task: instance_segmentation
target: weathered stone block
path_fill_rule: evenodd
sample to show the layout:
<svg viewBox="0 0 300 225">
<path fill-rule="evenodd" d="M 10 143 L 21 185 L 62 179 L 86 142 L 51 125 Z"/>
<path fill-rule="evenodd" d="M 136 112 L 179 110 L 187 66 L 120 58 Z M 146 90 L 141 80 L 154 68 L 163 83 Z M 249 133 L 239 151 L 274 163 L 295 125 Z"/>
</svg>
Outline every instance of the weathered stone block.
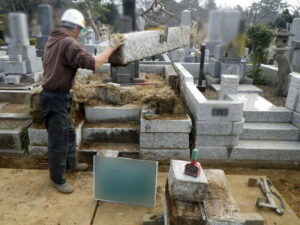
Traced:
<svg viewBox="0 0 300 225">
<path fill-rule="evenodd" d="M 140 147 L 143 148 L 151 148 L 158 149 L 162 148 L 173 149 L 185 149 L 189 148 L 189 133 L 140 133 Z"/>
<path fill-rule="evenodd" d="M 256 213 L 240 213 L 241 217 L 245 220 L 245 225 L 264 225 L 264 220 L 262 216 L 260 214 Z"/>
<path fill-rule="evenodd" d="M 188 114 L 186 119 L 181 119 L 175 120 L 177 119 L 171 120 L 147 120 L 142 117 L 141 116 L 140 126 L 140 130 L 141 132 L 150 133 L 177 133 L 189 133 L 191 132 L 192 122 Z"/>
<path fill-rule="evenodd" d="M 43 68 L 41 58 L 35 57 L 37 58 L 34 58 L 27 60 L 26 61 L 27 72 L 30 73 L 38 72 L 43 70 Z"/>
<path fill-rule="evenodd" d="M 206 197 L 204 201 L 204 206 L 206 211 L 207 219 L 207 224 L 212 225 L 244 225 L 245 221 L 241 216 L 234 200 L 228 184 L 223 170 L 204 170 L 207 178 L 208 184 L 207 190 Z"/>
<path fill-rule="evenodd" d="M 22 62 L 16 61 L 6 61 L 4 65 L 4 72 L 7 74 L 25 74 L 27 73 L 27 69 L 25 61 L 20 61 Z"/>
<path fill-rule="evenodd" d="M 220 90 L 219 97 L 220 100 L 224 100 L 227 95 L 230 94 L 238 94 L 239 82 L 239 77 L 235 75 L 222 75 L 221 80 Z"/>
<path fill-rule="evenodd" d="M 160 43 L 160 35 L 164 34 L 164 31 L 160 31 L 156 30 L 152 31 L 146 31 L 136 32 L 125 34 L 126 38 L 126 44 L 122 47 L 113 53 L 110 59 L 110 63 L 118 65 L 125 65 L 131 62 L 137 61 L 144 58 L 164 53 L 187 45 L 189 44 L 190 34 L 190 28 L 187 26 L 182 26 L 178 27 L 170 27 L 168 31 L 168 38 L 167 42 Z"/>
<path fill-rule="evenodd" d="M 197 121 L 196 126 L 196 134 L 199 135 L 199 134 L 206 135 L 229 135 L 233 134 L 234 135 L 238 135 L 242 133 L 243 132 L 244 120 L 242 120 L 238 122 L 213 122 Z"/>
<path fill-rule="evenodd" d="M 198 149 L 198 158 L 199 160 L 203 159 L 220 160 L 224 160 L 228 159 L 228 154 L 227 147 L 219 147 L 201 146 L 196 146 L 194 147 Z"/>
<path fill-rule="evenodd" d="M 18 46 L 10 46 L 8 47 L 8 51 L 9 59 L 12 60 L 18 60 L 18 55 L 21 55 L 23 60 L 31 59 L 36 57 L 36 51 L 35 46 L 31 45 L 25 46 L 16 45 Z"/>
<path fill-rule="evenodd" d="M 166 83 L 172 87 L 172 89 L 176 90 L 177 89 L 177 85 L 179 81 L 178 75 L 175 70 L 173 66 L 169 65 L 168 65 L 164 67 L 164 71 Z"/>
<path fill-rule="evenodd" d="M 133 106 L 129 106 L 123 105 L 125 106 L 117 107 L 104 106 L 94 107 L 85 107 L 85 111 L 86 121 L 89 122 L 93 123 L 98 122 L 127 122 L 140 121 L 140 119 L 141 109 L 137 107 Z"/>
<path fill-rule="evenodd" d="M 118 78 L 115 80 L 119 83 L 130 83 L 131 81 L 131 75 L 129 74 L 119 74 L 115 77 Z"/>
<path fill-rule="evenodd" d="M 190 176 L 184 174 L 185 166 L 189 161 L 171 160 L 168 178 L 168 188 L 171 198 L 178 200 L 190 202 L 202 202 L 205 198 L 207 188 L 208 184 L 204 171 L 201 169 L 200 175 L 197 178 Z"/>
<path fill-rule="evenodd" d="M 169 162 L 172 159 L 185 160 L 189 160 L 190 158 L 190 150 L 188 149 L 152 149 L 140 148 L 140 156 L 142 159 L 149 160 L 153 160 L 161 162 L 165 162 L 165 161 Z"/>
<path fill-rule="evenodd" d="M 21 76 L 19 75 L 6 75 L 8 76 L 4 76 L 4 79 L 3 77 L 5 83 L 8 84 L 19 84 L 21 80 Z"/>
<path fill-rule="evenodd" d="M 48 156 L 48 146 L 37 146 L 29 145 L 28 150 L 29 155 L 30 157 L 47 158 Z"/>
<path fill-rule="evenodd" d="M 239 135 L 196 135 L 195 141 L 195 145 L 198 146 L 209 146 L 226 147 L 230 147 L 238 145 L 239 139 Z"/>
<path fill-rule="evenodd" d="M 292 120 L 292 124 L 299 128 L 300 128 L 300 113 L 296 112 L 293 112 Z"/>
</svg>

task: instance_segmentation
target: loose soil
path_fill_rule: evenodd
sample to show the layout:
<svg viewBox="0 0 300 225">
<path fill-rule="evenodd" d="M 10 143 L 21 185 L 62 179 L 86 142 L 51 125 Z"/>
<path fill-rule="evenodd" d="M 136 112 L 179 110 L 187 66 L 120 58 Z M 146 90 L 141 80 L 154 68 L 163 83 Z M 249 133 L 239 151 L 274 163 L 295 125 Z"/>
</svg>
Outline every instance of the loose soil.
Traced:
<svg viewBox="0 0 300 225">
<path fill-rule="evenodd" d="M 286 98 L 287 97 L 281 96 L 277 96 L 276 93 L 276 88 L 272 86 L 267 86 L 257 85 L 257 87 L 263 90 L 263 92 L 259 94 L 261 96 L 269 101 L 273 104 L 277 106 L 285 106 Z"/>
<path fill-rule="evenodd" d="M 205 99 L 212 100 L 219 100 L 219 96 L 217 92 L 211 88 L 206 88 L 205 92 L 200 92 L 207 98 Z"/>
</svg>

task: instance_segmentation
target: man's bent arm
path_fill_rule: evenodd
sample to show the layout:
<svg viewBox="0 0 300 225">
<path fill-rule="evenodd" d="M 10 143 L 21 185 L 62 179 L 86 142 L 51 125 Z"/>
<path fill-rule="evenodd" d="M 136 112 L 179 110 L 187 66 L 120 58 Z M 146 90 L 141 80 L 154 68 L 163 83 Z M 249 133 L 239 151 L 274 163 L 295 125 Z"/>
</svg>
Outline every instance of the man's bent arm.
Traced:
<svg viewBox="0 0 300 225">
<path fill-rule="evenodd" d="M 115 50 L 110 44 L 105 50 L 104 52 L 94 57 L 95 61 L 95 71 L 103 64 L 105 63 L 114 51 Z"/>
</svg>

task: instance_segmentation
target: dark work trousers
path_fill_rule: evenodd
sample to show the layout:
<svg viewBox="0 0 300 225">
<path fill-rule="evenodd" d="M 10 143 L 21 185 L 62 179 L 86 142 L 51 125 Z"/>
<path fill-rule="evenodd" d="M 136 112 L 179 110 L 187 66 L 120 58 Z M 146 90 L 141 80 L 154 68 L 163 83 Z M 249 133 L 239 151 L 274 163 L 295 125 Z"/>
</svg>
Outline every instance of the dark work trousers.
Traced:
<svg viewBox="0 0 300 225">
<path fill-rule="evenodd" d="M 69 92 L 53 91 L 43 90 L 40 95 L 40 108 L 43 116 L 45 120 L 45 124 L 48 132 L 48 164 L 50 172 L 50 177 L 53 182 L 57 184 L 62 184 L 66 182 L 65 177 L 65 170 L 75 168 L 77 163 L 76 158 L 76 134 L 69 115 L 73 99 L 71 94 Z"/>
</svg>

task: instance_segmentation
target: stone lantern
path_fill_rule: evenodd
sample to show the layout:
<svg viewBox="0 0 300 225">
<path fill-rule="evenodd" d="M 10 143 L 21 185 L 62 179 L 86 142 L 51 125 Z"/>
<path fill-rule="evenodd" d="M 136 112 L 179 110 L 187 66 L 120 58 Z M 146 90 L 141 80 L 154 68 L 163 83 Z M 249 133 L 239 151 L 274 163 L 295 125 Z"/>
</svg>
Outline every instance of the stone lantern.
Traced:
<svg viewBox="0 0 300 225">
<path fill-rule="evenodd" d="M 290 36 L 294 35 L 290 33 L 285 31 L 281 31 L 276 33 L 276 48 L 273 50 L 275 51 L 274 60 L 277 61 L 278 65 L 277 82 L 276 89 L 277 95 L 280 95 L 287 96 L 288 90 L 289 77 L 289 73 L 292 72 L 292 67 L 288 58 L 285 53 L 285 52 L 289 51 L 288 42 Z"/>
</svg>

